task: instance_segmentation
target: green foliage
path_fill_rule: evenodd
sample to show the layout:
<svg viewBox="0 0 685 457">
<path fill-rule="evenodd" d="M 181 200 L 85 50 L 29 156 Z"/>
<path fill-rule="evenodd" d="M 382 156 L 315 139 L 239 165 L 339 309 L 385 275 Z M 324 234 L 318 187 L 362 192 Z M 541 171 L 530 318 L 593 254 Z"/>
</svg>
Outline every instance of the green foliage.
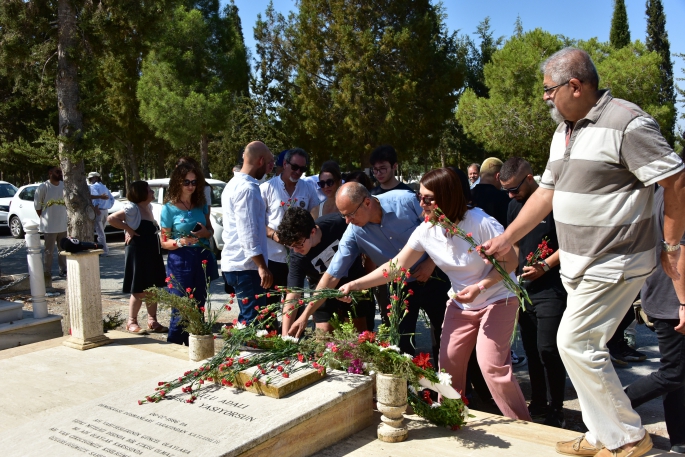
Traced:
<svg viewBox="0 0 685 457">
<path fill-rule="evenodd" d="M 432 149 L 437 145 L 442 125 L 450 115 L 463 79 L 456 57 L 457 43 L 454 35 L 448 35 L 444 25 L 442 9 L 429 1 L 391 0 L 361 4 L 350 0 L 333 0 L 329 2 L 302 0 L 297 13 L 285 18 L 270 7 L 255 28 L 260 79 L 259 95 L 270 101 L 284 129 L 290 132 L 291 142 L 311 151 L 316 165 L 332 157 L 349 166 L 366 166 L 371 149 L 386 142 L 394 145 L 402 160 L 407 160 L 412 154 Z"/>
<path fill-rule="evenodd" d="M 104 319 L 103 317 L 103 330 L 105 333 L 109 330 L 114 330 L 123 324 L 126 320 L 122 315 L 122 311 L 118 310 L 112 314 L 112 312 L 108 313 Z"/>
<path fill-rule="evenodd" d="M 572 44 L 589 52 L 593 59 L 600 75 L 600 87 L 611 88 L 613 96 L 635 102 L 656 119 L 662 127 L 667 125 L 672 114 L 671 107 L 659 103 L 658 93 L 659 81 L 659 56 L 637 41 L 626 47 L 618 49 L 594 39 L 586 41 L 573 42 L 537 29 L 512 38 L 493 55 L 492 62 L 485 67 L 485 78 L 489 91 L 489 98 L 479 97 L 471 90 L 467 90 L 460 100 L 457 117 L 469 136 L 483 143 L 490 153 L 505 158 L 516 155 L 528 159 L 536 173 L 541 173 L 548 159 L 549 143 L 556 125 L 549 116 L 548 109 L 542 99 L 542 77 L 539 71 L 540 64 L 549 56 L 563 47 Z"/>
<path fill-rule="evenodd" d="M 614 10 L 611 22 L 610 37 L 610 43 L 614 48 L 619 49 L 629 45 L 631 41 L 630 36 L 629 26 L 626 8 L 624 0 L 615 0 L 614 6 Z"/>
<path fill-rule="evenodd" d="M 226 124 L 234 106 L 236 96 L 247 93 L 249 65 L 235 5 L 229 4 L 220 15 L 218 1 L 208 1 L 197 5 L 192 9 L 182 5 L 175 9 L 164 33 L 144 60 L 142 66 L 142 74 L 137 88 L 141 117 L 156 133 L 176 147 L 181 147 L 200 141 L 203 169 L 208 170 L 206 145 L 208 136 L 221 130 Z"/>
<path fill-rule="evenodd" d="M 667 120 L 662 124 L 660 123 L 662 133 L 669 144 L 673 147 L 675 141 L 674 132 L 676 120 L 676 113 L 675 108 L 676 98 L 674 86 L 673 65 L 670 52 L 670 45 L 666 28 L 666 18 L 661 0 L 646 0 L 647 31 L 646 44 L 648 50 L 657 52 L 661 59 L 659 66 L 661 77 L 660 84 L 653 89 L 658 91 L 659 99 L 659 103 L 664 106 L 668 105 L 671 113 Z"/>
</svg>

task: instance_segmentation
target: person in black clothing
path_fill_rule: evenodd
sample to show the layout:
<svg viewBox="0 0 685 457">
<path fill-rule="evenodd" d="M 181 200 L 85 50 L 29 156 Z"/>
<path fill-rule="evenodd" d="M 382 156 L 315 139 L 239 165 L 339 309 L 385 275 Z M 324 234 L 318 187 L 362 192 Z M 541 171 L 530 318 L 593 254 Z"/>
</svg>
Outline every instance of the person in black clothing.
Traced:
<svg viewBox="0 0 685 457">
<path fill-rule="evenodd" d="M 376 148 L 372 153 L 370 158 L 370 162 L 374 176 L 378 180 L 380 184 L 371 190 L 371 195 L 378 195 L 393 190 L 404 190 L 413 191 L 408 185 L 399 181 L 395 176 L 398 166 L 397 155 L 395 150 L 392 146 L 384 145 Z"/>
<path fill-rule="evenodd" d="M 564 428 L 563 405 L 565 389 L 566 372 L 556 344 L 559 325 L 566 306 L 567 294 L 561 281 L 559 265 L 559 248 L 554 218 L 552 212 L 530 232 L 521 239 L 514 248 L 518 250 L 519 264 L 518 271 L 520 282 L 526 290 L 534 306 L 527 304 L 525 312 L 519 312 L 519 322 L 523 345 L 528 358 L 528 367 L 531 381 L 532 397 L 529 409 L 532 417 L 545 417 L 544 424 Z M 502 187 L 512 198 L 508 206 L 507 225 L 516 218 L 526 201 L 538 187 L 529 163 L 522 158 L 514 157 L 506 161 L 501 168 L 499 175 Z M 527 257 L 536 251 L 545 238 L 548 248 L 554 251 L 551 255 L 546 254 L 544 259 L 531 266 L 526 266 L 528 262 Z"/>
<path fill-rule="evenodd" d="M 481 166 L 480 175 L 480 183 L 473 187 L 471 191 L 473 205 L 480 208 L 488 214 L 493 217 L 505 228 L 507 227 L 507 211 L 510 199 L 506 193 L 501 191 L 500 174 L 500 170 L 503 164 L 501 160 L 492 157 L 485 160 Z"/>
<path fill-rule="evenodd" d="M 278 228 L 278 235 L 283 244 L 291 248 L 290 262 L 287 283 L 287 287 L 303 287 L 307 277 L 310 284 L 318 284 L 321 277 L 326 271 L 334 255 L 338 249 L 339 242 L 347 228 L 346 222 L 338 212 L 320 217 L 315 221 L 309 212 L 299 207 L 290 207 L 286 212 Z M 359 332 L 366 330 L 367 314 L 373 313 L 373 303 L 368 300 L 359 302 L 352 306 L 336 299 L 329 299 L 313 313 L 313 318 L 317 328 L 330 333 L 334 329 L 329 322 L 335 312 L 342 321 L 351 313 L 355 326 Z M 360 255 L 355 261 L 349 271 L 348 277 L 342 279 L 340 285 L 365 275 Z M 291 324 L 296 318 L 295 312 L 288 316 L 288 309 L 294 305 L 286 305 L 283 316 L 282 334 L 287 335 Z M 298 294 L 291 293 L 286 296 L 286 300 L 294 301 L 300 298 Z"/>
</svg>

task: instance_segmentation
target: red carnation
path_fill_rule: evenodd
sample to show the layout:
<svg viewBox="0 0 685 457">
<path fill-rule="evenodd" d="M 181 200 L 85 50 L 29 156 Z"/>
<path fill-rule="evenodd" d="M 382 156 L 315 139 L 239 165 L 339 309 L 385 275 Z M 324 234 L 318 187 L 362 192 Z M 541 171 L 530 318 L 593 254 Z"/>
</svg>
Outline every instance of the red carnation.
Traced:
<svg viewBox="0 0 685 457">
<path fill-rule="evenodd" d="M 206 260 L 202 260 L 202 264 L 205 265 L 208 263 L 208 260 L 204 259 Z"/>
<path fill-rule="evenodd" d="M 190 288 L 186 288 L 186 292 L 189 293 L 193 290 Z"/>
</svg>

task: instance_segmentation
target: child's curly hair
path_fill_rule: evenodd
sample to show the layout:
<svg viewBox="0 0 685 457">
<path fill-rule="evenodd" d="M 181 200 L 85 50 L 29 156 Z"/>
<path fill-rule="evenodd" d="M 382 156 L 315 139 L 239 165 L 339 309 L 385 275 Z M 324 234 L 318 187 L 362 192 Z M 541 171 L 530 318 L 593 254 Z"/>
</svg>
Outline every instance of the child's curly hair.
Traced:
<svg viewBox="0 0 685 457">
<path fill-rule="evenodd" d="M 286 246 L 291 246 L 309 238 L 313 229 L 316 227 L 315 221 L 309 212 L 302 208 L 298 207 L 290 207 L 286 212 L 277 230 L 279 242 Z"/>
</svg>

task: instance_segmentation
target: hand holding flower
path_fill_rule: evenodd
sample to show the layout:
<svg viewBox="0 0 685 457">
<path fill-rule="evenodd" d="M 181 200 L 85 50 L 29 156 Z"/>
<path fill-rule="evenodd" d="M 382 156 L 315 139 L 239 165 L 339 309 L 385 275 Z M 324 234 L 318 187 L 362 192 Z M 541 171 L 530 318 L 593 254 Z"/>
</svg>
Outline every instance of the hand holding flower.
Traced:
<svg viewBox="0 0 685 457">
<path fill-rule="evenodd" d="M 480 294 L 481 292 L 478 285 L 470 285 L 455 294 L 455 299 L 461 303 L 466 304 L 473 302 Z"/>
</svg>

